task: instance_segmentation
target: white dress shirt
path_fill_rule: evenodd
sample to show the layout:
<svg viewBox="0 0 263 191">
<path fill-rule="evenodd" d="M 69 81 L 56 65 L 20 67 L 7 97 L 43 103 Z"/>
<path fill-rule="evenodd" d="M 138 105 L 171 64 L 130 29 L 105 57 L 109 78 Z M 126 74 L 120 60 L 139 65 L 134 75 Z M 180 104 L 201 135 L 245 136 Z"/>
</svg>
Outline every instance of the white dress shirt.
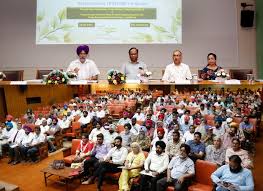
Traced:
<svg viewBox="0 0 263 191">
<path fill-rule="evenodd" d="M 81 116 L 80 119 L 77 121 L 81 123 L 81 125 L 85 125 L 89 123 L 90 123 L 91 119 L 89 115 L 85 116 L 87 117 Z"/>
<path fill-rule="evenodd" d="M 27 147 L 31 144 L 34 137 L 34 135 L 31 131 L 28 135 L 26 134 L 23 136 L 22 141 L 23 142 L 21 142 L 23 146 Z"/>
<path fill-rule="evenodd" d="M 155 152 L 150 152 L 150 153 L 146 160 L 145 159 L 144 168 L 145 170 L 158 171 L 156 172 L 161 173 L 163 172 L 167 169 L 169 162 L 169 158 L 168 154 L 164 153 L 163 153 L 160 155 L 159 155 L 154 151 Z"/>
<path fill-rule="evenodd" d="M 166 66 L 165 72 L 163 76 L 162 80 L 170 82 L 172 82 L 180 80 L 191 80 L 192 78 L 191 72 L 190 71 L 189 66 L 183 63 L 179 64 L 181 65 L 176 65 L 173 63 Z"/>
<path fill-rule="evenodd" d="M 145 119 L 145 115 L 143 113 L 137 114 L 139 113 L 135 113 L 133 117 L 134 119 L 135 117 L 137 121 L 144 121 Z"/>
<path fill-rule="evenodd" d="M 2 138 L 9 139 L 11 136 L 17 132 L 17 128 L 14 127 L 8 131 L 7 132 L 6 128 L 3 128 L 2 133 L 1 139 Z"/>
<path fill-rule="evenodd" d="M 42 135 L 43 134 L 45 134 L 48 130 L 49 132 L 49 126 L 47 125 L 45 126 L 41 125 L 40 127 Z"/>
<path fill-rule="evenodd" d="M 20 130 L 16 130 L 15 133 L 14 133 L 9 137 L 8 141 L 13 143 L 20 144 L 25 134 L 25 133 L 24 129 L 21 128 Z"/>
<path fill-rule="evenodd" d="M 87 79 L 92 77 L 93 76 L 99 75 L 100 73 L 94 61 L 87 59 L 86 60 L 84 63 L 81 63 L 79 59 L 72 61 L 69 66 L 67 70 L 67 72 L 69 71 L 73 71 L 74 73 L 74 69 L 77 68 L 79 69 L 77 76 L 78 75 L 77 79 L 78 78 L 80 80 L 87 80 Z"/>
<path fill-rule="evenodd" d="M 105 130 L 102 126 L 99 130 L 96 128 L 94 128 L 91 132 L 89 136 L 89 140 L 94 142 L 94 144 L 97 140 L 97 135 L 101 133 L 104 135 L 105 131 Z"/>
<path fill-rule="evenodd" d="M 46 136 L 45 135 L 41 133 L 38 135 L 34 132 L 33 134 L 33 138 L 32 143 L 33 146 L 38 144 L 41 143 L 45 142 L 46 138 Z"/>
<path fill-rule="evenodd" d="M 79 110 L 72 110 L 71 112 L 71 116 L 72 116 L 74 117 L 78 115 L 81 116 L 81 111 Z"/>
<path fill-rule="evenodd" d="M 102 111 L 96 111 L 96 116 L 99 118 L 104 118 L 105 116 L 106 115 L 104 110 L 100 110 Z"/>
<path fill-rule="evenodd" d="M 116 132 L 111 133 L 107 130 L 105 130 L 104 135 L 104 140 L 106 144 L 111 144 L 115 141 L 114 140 L 119 134 Z"/>
<path fill-rule="evenodd" d="M 41 125 L 44 119 L 45 121 L 46 119 L 42 117 L 41 119 L 37 118 L 36 122 L 35 120 L 35 125 Z"/>
<path fill-rule="evenodd" d="M 122 147 L 119 149 L 116 148 L 118 147 L 113 147 L 115 148 L 110 149 L 109 153 L 107 154 L 106 159 L 111 159 L 114 165 L 115 164 L 123 165 L 128 154 L 128 150 L 124 147 Z"/>
<path fill-rule="evenodd" d="M 69 128 L 71 121 L 67 119 L 60 120 L 59 118 L 58 123 L 59 127 L 61 127 L 63 129 Z"/>
<path fill-rule="evenodd" d="M 194 140 L 194 133 L 190 133 L 189 129 L 188 131 L 185 132 L 183 136 L 183 137 L 186 143 L 187 142 L 190 140 Z"/>
</svg>

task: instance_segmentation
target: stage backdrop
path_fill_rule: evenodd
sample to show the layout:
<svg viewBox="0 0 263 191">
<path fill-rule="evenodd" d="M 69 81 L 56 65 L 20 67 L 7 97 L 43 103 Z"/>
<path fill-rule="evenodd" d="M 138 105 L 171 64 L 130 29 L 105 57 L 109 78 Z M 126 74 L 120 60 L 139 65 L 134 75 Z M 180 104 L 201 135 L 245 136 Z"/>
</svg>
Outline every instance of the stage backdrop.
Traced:
<svg viewBox="0 0 263 191">
<path fill-rule="evenodd" d="M 111 68 L 119 68 L 124 61 L 128 60 L 128 48 L 135 46 L 139 49 L 139 56 L 149 67 L 154 74 L 154 77 L 161 77 L 161 72 L 167 64 L 171 64 L 172 52 L 175 49 L 181 49 L 183 53 L 183 61 L 190 66 L 193 72 L 206 65 L 206 57 L 209 52 L 215 52 L 218 56 L 218 64 L 226 68 L 252 68 L 255 70 L 256 63 L 255 48 L 255 29 L 244 30 L 239 27 L 240 12 L 240 4 L 241 0 L 236 1 L 232 0 L 182 0 L 182 44 L 124 44 L 90 45 L 90 58 L 94 60 L 102 72 L 101 78 L 105 78 L 106 71 Z M 6 69 L 12 70 L 17 68 L 25 70 L 25 79 L 35 78 L 36 69 L 55 68 L 61 68 L 66 69 L 71 60 L 76 59 L 75 49 L 77 45 L 61 45 L 57 44 L 49 45 L 36 45 L 36 15 L 37 5 L 35 0 L 10 0 L 0 2 L 0 22 L 1 26 L 0 31 L 0 66 L 1 70 Z"/>
</svg>

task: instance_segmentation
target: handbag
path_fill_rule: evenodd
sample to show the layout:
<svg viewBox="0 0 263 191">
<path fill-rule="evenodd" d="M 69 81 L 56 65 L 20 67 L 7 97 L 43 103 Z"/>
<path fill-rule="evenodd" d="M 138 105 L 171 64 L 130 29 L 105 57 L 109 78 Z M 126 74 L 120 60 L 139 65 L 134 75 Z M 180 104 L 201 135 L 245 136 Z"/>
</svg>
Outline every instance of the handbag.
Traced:
<svg viewBox="0 0 263 191">
<path fill-rule="evenodd" d="M 65 167 L 65 163 L 64 160 L 54 160 L 52 164 L 52 168 L 59 170 L 57 169 L 63 169 Z"/>
</svg>

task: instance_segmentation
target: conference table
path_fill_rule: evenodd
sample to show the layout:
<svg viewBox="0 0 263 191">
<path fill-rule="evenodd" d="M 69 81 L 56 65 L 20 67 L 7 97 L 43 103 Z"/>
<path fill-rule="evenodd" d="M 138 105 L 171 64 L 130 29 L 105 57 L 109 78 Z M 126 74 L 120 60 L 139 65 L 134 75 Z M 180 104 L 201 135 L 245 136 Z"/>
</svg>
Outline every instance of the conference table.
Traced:
<svg viewBox="0 0 263 191">
<path fill-rule="evenodd" d="M 36 109 L 37 107 L 55 104 L 56 103 L 63 103 L 77 96 L 89 94 L 95 94 L 109 92 L 118 92 L 121 90 L 132 90 L 136 91 L 149 90 L 162 90 L 165 95 L 175 90 L 181 91 L 185 89 L 192 90 L 196 90 L 204 88 L 219 89 L 223 88 L 227 89 L 236 90 L 239 88 L 245 88 L 253 90 L 263 89 L 263 82 L 230 80 L 218 82 L 219 81 L 201 81 L 182 83 L 170 83 L 159 80 L 150 80 L 145 83 L 132 82 L 116 85 L 109 84 L 107 80 L 101 80 L 94 82 L 85 81 L 85 83 L 76 81 L 69 84 L 48 85 L 39 81 L 30 80 L 28 81 L 0 81 L 0 120 L 2 120 L 7 113 L 17 117 L 21 116 L 28 108 Z"/>
</svg>

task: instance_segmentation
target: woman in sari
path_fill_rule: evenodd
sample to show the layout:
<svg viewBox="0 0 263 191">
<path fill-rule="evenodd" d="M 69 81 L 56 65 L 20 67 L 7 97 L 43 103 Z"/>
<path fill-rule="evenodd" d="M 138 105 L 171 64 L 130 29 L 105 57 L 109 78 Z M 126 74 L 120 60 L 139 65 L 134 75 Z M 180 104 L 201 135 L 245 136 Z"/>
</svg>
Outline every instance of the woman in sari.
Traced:
<svg viewBox="0 0 263 191">
<path fill-rule="evenodd" d="M 208 64 L 207 65 L 201 72 L 201 78 L 204 80 L 214 80 L 216 79 L 216 75 L 215 73 L 221 69 L 223 69 L 219 66 L 218 66 L 216 62 L 217 58 L 216 54 L 212 53 L 209 53 L 207 57 Z"/>
<path fill-rule="evenodd" d="M 135 142 L 131 144 L 131 150 L 132 150 L 128 155 L 125 161 L 125 166 L 123 167 L 121 175 L 119 179 L 119 190 L 122 191 L 129 191 L 131 188 L 131 179 L 136 177 L 140 175 L 141 167 L 142 169 L 145 159 L 145 158 L 144 154 L 141 149 L 139 144 Z"/>
</svg>

